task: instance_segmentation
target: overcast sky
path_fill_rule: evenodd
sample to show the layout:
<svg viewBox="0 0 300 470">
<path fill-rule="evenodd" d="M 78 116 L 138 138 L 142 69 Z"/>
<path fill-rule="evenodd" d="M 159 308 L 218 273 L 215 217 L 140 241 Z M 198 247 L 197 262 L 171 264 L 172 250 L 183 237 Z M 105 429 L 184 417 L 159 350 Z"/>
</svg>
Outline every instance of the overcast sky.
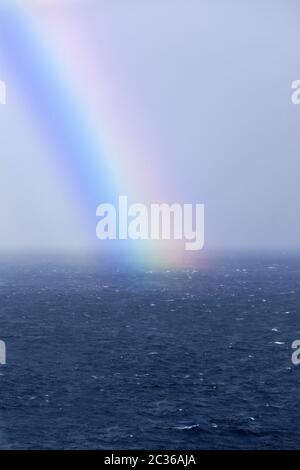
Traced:
<svg viewBox="0 0 300 470">
<path fill-rule="evenodd" d="M 300 106 L 291 104 L 291 82 L 300 78 L 299 29 L 300 3 L 296 0 L 194 0 L 145 0 L 67 1 L 63 2 L 28 0 L 27 4 L 37 5 L 45 16 L 54 17 L 64 12 L 64 21 L 68 22 L 68 14 L 77 15 L 90 23 L 97 41 L 99 25 L 104 25 L 110 42 L 110 67 L 120 72 L 119 88 L 123 86 L 137 109 L 142 110 L 143 125 L 160 150 L 169 201 L 204 203 L 206 208 L 206 248 L 300 249 Z M 40 145 L 15 100 L 13 106 L 0 108 L 0 195 L 1 223 L 0 246 L 31 244 L 46 246 L 55 238 L 58 244 L 75 244 L 80 230 L 63 194 L 59 195 L 60 175 L 45 173 L 39 157 Z M 38 179 L 48 210 L 39 211 L 39 200 L 29 181 L 32 174 Z M 26 213 L 31 222 L 30 227 L 20 213 L 23 209 L 26 201 Z M 3 62 L 2 69 L 6 74 L 7 64 Z"/>
</svg>

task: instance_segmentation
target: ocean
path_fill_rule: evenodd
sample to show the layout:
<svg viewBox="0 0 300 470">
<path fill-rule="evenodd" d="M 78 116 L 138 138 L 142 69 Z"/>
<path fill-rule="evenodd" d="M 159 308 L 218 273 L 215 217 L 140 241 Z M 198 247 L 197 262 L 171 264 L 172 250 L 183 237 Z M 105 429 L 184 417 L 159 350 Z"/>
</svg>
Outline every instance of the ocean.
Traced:
<svg viewBox="0 0 300 470">
<path fill-rule="evenodd" d="M 0 266 L 0 338 L 6 342 L 8 364 L 0 366 L 0 449 L 297 449 L 300 445 L 300 366 L 292 365 L 292 342 L 300 337 L 299 307 L 300 303 L 300 258 L 283 256 L 232 256 L 221 256 L 202 266 L 151 270 L 120 263 L 87 265 L 50 260 L 15 263 L 3 261 Z"/>
</svg>

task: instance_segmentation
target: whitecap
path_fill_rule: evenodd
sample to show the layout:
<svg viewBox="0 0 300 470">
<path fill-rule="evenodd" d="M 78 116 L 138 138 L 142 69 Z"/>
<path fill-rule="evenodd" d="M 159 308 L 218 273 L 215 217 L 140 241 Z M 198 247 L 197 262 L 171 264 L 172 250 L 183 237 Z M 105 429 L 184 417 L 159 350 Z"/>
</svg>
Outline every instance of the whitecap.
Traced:
<svg viewBox="0 0 300 470">
<path fill-rule="evenodd" d="M 193 424 L 195 425 L 178 426 L 177 425 L 176 429 L 181 430 L 190 430 L 195 428 L 199 428 L 201 426 L 198 424 Z"/>
</svg>

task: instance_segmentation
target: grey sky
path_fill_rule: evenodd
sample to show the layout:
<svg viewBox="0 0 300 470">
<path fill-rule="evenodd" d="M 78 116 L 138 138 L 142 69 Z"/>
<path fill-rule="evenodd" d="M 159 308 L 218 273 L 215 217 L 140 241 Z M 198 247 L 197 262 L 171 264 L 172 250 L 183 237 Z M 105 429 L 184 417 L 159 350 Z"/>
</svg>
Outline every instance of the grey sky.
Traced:
<svg viewBox="0 0 300 470">
<path fill-rule="evenodd" d="M 77 2 L 78 10 L 84 5 L 91 22 L 91 28 L 96 27 L 97 15 L 104 19 L 110 42 L 110 63 L 112 70 L 121 71 L 119 87 L 124 87 L 138 109 L 143 109 L 144 125 L 161 150 L 163 178 L 170 189 L 169 202 L 203 202 L 206 207 L 206 248 L 300 249 L 300 192 L 299 187 L 300 165 L 300 106 L 291 104 L 291 82 L 300 78 L 299 29 L 300 3 L 295 0 L 235 0 L 164 0 L 134 1 L 109 0 L 100 2 Z M 3 135 L 0 170 L 1 199 L 2 223 L 1 243 L 3 248 L 12 236 L 11 219 L 18 218 L 17 212 L 13 213 L 9 201 L 21 198 L 21 194 L 7 182 L 7 175 L 13 179 L 11 166 L 5 157 L 11 151 Z M 38 221 L 37 202 L 28 188 L 26 209 L 31 218 L 35 243 L 47 246 L 47 233 L 58 234 L 62 244 L 68 244 L 73 230 L 72 223 L 65 220 L 63 210 L 68 211 L 67 203 L 59 209 L 58 220 L 64 221 L 60 230 L 50 231 L 54 219 L 45 215 L 43 222 Z M 13 114 L 7 121 L 1 108 L 0 131 L 12 134 Z M 57 193 L 53 193 L 53 210 L 61 206 Z M 53 184 L 45 190 L 51 206 Z M 20 131 L 20 139 L 26 144 L 26 131 Z M 71 9 L 77 3 L 69 1 Z M 21 130 L 20 116 L 17 125 Z M 30 239 L 30 228 L 26 236 Z"/>
<path fill-rule="evenodd" d="M 300 77 L 300 61 L 298 52 L 300 36 L 299 24 L 300 4 L 295 1 L 208 1 L 188 1 L 144 2 L 128 2 L 121 7 L 121 2 L 111 2 L 115 5 L 109 9 L 109 26 L 113 32 L 116 61 L 120 57 L 130 63 L 130 83 L 147 113 L 150 127 L 157 128 L 164 147 L 169 176 L 172 180 L 175 199 L 180 191 L 182 199 L 206 202 L 206 247 L 265 248 L 300 248 L 300 223 L 298 217 L 300 207 L 299 188 L 300 162 L 300 108 L 291 104 L 291 81 Z"/>
</svg>

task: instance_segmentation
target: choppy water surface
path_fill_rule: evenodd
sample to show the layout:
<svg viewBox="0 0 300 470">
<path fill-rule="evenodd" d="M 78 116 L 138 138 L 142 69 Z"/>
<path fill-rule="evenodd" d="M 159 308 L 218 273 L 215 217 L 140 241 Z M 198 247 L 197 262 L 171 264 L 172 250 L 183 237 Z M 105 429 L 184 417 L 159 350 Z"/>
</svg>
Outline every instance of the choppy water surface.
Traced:
<svg viewBox="0 0 300 470">
<path fill-rule="evenodd" d="M 291 364 L 291 342 L 300 338 L 300 260 L 284 259 L 233 258 L 227 257 L 203 268 L 161 271 L 153 271 L 115 266 L 110 268 L 78 267 L 53 263 L 13 265 L 2 263 L 0 269 L 0 336 L 7 344 L 7 365 L 0 368 L 0 448 L 89 448 L 122 449 L 141 448 L 164 449 L 300 448 L 300 369 Z"/>
</svg>

